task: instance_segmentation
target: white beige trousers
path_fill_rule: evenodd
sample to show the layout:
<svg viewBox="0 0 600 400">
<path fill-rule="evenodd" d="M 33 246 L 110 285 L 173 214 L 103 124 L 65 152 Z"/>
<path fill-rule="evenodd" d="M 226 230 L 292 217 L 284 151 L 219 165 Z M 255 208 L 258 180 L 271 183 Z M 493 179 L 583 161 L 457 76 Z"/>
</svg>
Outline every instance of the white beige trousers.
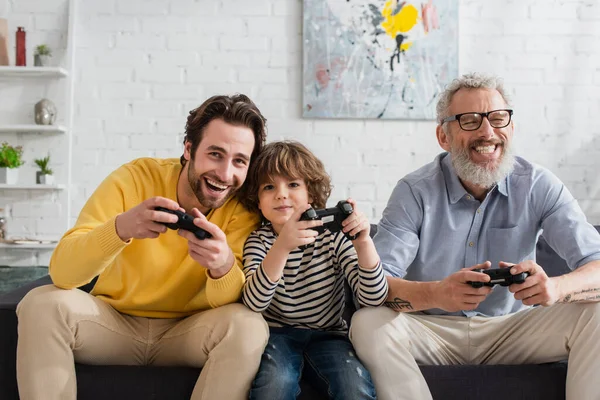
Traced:
<svg viewBox="0 0 600 400">
<path fill-rule="evenodd" d="M 475 317 L 435 316 L 407 313 L 398 313 L 388 308 L 366 308 L 359 311 L 353 317 L 350 334 L 351 340 L 361 360 L 369 370 L 374 381 L 379 400 L 426 400 L 432 398 L 426 382 L 417 365 L 494 364 L 530 364 L 554 362 L 565 359 L 569 359 L 566 387 L 566 400 L 600 400 L 600 303 L 585 304 L 557 304 L 550 307 L 537 307 L 501 317 Z"/>
<path fill-rule="evenodd" d="M 268 339 L 268 327 L 260 314 L 252 312 L 240 304 L 232 304 L 199 313 L 183 319 L 158 319 L 129 316 L 118 312 L 105 302 L 78 289 L 64 290 L 49 285 L 34 289 L 24 297 L 17 307 L 18 323 L 17 376 L 20 400 L 75 400 L 77 395 L 74 362 L 101 365 L 143 365 L 203 367 L 192 395 L 193 400 L 233 399 L 238 400 L 247 399 L 251 383 L 258 369 L 263 351 Z"/>
</svg>

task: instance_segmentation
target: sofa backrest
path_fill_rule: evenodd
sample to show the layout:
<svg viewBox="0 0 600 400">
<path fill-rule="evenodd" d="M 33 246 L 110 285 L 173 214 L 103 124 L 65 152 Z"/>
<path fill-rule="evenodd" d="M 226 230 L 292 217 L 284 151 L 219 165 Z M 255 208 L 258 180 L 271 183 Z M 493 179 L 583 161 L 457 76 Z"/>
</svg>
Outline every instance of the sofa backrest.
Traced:
<svg viewBox="0 0 600 400">
<path fill-rule="evenodd" d="M 558 276 L 570 272 L 570 271 L 565 260 L 560 257 L 549 245 L 541 235 L 536 246 L 536 262 L 543 267 L 549 277 Z"/>
<path fill-rule="evenodd" d="M 561 258 L 548 244 L 544 239 L 542 234 L 536 246 L 536 255 L 537 263 L 542 266 L 548 275 L 549 276 L 556 276 L 571 272 L 567 265 L 566 261 Z M 594 225 L 595 229 L 600 233 L 600 225 Z"/>
</svg>

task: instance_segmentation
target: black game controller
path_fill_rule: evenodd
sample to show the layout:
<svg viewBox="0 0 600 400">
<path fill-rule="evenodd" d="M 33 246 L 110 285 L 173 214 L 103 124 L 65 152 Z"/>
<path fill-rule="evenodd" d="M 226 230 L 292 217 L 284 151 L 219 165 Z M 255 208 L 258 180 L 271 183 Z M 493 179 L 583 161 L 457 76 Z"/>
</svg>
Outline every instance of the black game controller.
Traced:
<svg viewBox="0 0 600 400">
<path fill-rule="evenodd" d="M 525 282 L 525 279 L 529 276 L 529 272 L 524 272 L 514 275 L 510 274 L 510 268 L 501 268 L 497 269 L 489 269 L 485 270 L 479 269 L 472 270 L 476 272 L 481 272 L 490 276 L 490 282 L 476 282 L 470 281 L 466 283 L 470 284 L 474 288 L 479 288 L 483 286 L 488 286 L 492 287 L 497 284 L 504 286 L 508 286 L 512 284 L 519 284 Z"/>
<path fill-rule="evenodd" d="M 178 217 L 178 221 L 175 223 L 162 223 L 170 229 L 174 230 L 183 229 L 191 232 L 200 240 L 208 239 L 212 237 L 210 233 L 203 229 L 197 226 L 193 223 L 194 217 L 183 212 L 178 210 L 173 210 L 162 207 L 156 207 L 155 210 L 175 215 Z"/>
<path fill-rule="evenodd" d="M 333 233 L 341 231 L 343 227 L 341 222 L 348 217 L 353 211 L 351 204 L 346 201 L 339 201 L 335 207 L 317 210 L 310 208 L 303 213 L 300 218 L 301 221 L 312 220 L 323 220 L 323 226 L 312 227 L 311 229 L 315 230 L 321 234 L 327 229 Z M 350 240 L 355 240 L 359 235 L 351 235 L 345 232 L 345 236 Z"/>
</svg>

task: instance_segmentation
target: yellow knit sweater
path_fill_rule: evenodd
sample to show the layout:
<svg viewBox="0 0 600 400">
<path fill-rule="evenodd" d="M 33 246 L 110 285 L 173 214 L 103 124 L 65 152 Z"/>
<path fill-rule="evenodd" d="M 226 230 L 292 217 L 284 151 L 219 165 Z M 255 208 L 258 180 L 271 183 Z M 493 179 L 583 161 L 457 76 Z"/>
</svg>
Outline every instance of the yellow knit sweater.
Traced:
<svg viewBox="0 0 600 400">
<path fill-rule="evenodd" d="M 171 229 L 155 239 L 134 239 L 124 243 L 116 233 L 115 220 L 117 215 L 152 197 L 161 196 L 177 201 L 176 185 L 182 168 L 178 159 L 164 159 L 142 158 L 121 166 L 104 180 L 85 204 L 74 227 L 63 235 L 50 260 L 49 272 L 54 284 L 60 288 L 71 289 L 90 282 L 95 276 L 100 275 L 92 294 L 107 302 L 120 312 L 136 316 L 163 318 L 174 318 L 187 316 L 199 311 L 235 302 L 239 299 L 244 282 L 242 256 L 244 243 L 250 232 L 257 228 L 259 220 L 257 215 L 249 212 L 235 199 L 230 199 L 222 207 L 213 210 L 207 215 L 207 219 L 221 228 L 225 234 L 236 259 L 234 267 L 224 276 L 214 280 L 208 275 L 208 271 L 189 256 L 187 241 Z"/>
</svg>

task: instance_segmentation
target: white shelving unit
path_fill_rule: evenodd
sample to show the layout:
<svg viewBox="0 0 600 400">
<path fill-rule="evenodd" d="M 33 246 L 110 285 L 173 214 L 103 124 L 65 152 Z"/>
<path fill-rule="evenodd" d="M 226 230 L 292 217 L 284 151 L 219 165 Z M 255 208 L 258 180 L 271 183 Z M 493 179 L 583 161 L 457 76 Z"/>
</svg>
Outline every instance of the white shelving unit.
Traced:
<svg viewBox="0 0 600 400">
<path fill-rule="evenodd" d="M 51 185 L 41 184 L 0 184 L 0 190 L 63 190 L 67 187 L 62 184 Z"/>
<path fill-rule="evenodd" d="M 69 74 L 67 70 L 61 67 L 40 67 L 22 66 L 18 67 L 14 66 L 0 66 L 0 79 L 10 79 L 21 78 L 25 79 L 30 78 L 46 78 L 50 79 L 55 78 L 63 78 L 68 76 Z"/>
<path fill-rule="evenodd" d="M 56 177 L 57 184 L 47 185 L 24 182 L 16 184 L 0 184 L 0 194 L 13 199 L 23 195 L 27 198 L 38 198 L 44 191 L 57 193 L 51 195 L 54 200 L 61 205 L 61 214 L 47 217 L 58 217 L 61 222 L 57 230 L 63 232 L 69 229 L 71 209 L 72 144 L 73 136 L 71 131 L 73 124 L 74 92 L 75 42 L 75 23 L 77 0 L 68 0 L 66 55 L 61 66 L 51 67 L 23 66 L 0 66 L 0 82 L 10 87 L 17 85 L 37 86 L 51 84 L 56 84 L 60 94 L 61 100 L 58 112 L 61 117 L 61 125 L 52 125 L 48 126 L 32 124 L 28 121 L 0 121 L 0 144 L 3 140 L 3 135 L 15 135 L 19 138 L 26 138 L 26 142 L 36 143 L 49 135 L 58 135 L 58 143 L 61 156 L 60 163 L 66 166 L 62 173 Z M 39 243 L 10 243 L 0 242 L 0 259 L 7 252 L 41 252 L 45 254 L 55 248 L 56 242 L 43 241 Z M 16 191 L 32 191 L 31 195 L 26 193 L 21 194 Z M 7 223 L 10 227 L 11 219 L 9 215 Z M 6 193 L 8 191 L 15 191 L 14 195 Z M 62 233 L 57 232 L 57 240 Z M 10 229 L 7 238 L 11 239 Z M 21 236 L 18 232 L 12 236 Z M 40 91 L 40 99 L 44 96 Z M 0 204 L 0 208 L 5 204 Z"/>
<path fill-rule="evenodd" d="M 57 243 L 53 242 L 51 243 L 22 243 L 14 244 L 4 243 L 0 243 L 0 249 L 9 249 L 20 250 L 18 249 L 27 250 L 52 250 L 56 247 Z"/>
<path fill-rule="evenodd" d="M 67 128 L 64 126 L 46 125 L 24 124 L 15 124 L 13 125 L 0 125 L 0 133 L 36 133 L 59 134 L 63 134 L 67 133 Z"/>
</svg>

